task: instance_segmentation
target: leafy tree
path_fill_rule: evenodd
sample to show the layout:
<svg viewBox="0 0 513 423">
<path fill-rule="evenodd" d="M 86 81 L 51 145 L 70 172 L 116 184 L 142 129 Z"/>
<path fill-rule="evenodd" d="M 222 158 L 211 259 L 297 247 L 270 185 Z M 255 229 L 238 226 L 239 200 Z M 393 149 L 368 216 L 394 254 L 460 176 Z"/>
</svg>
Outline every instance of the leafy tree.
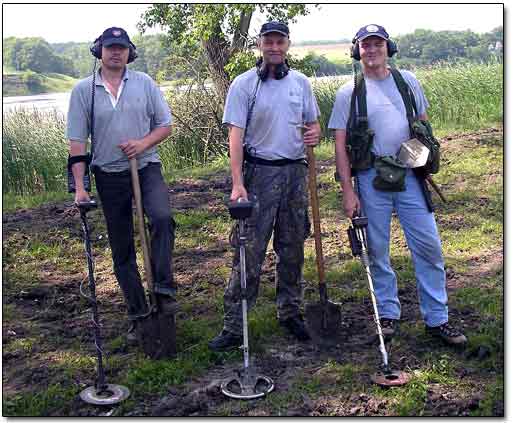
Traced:
<svg viewBox="0 0 513 423">
<path fill-rule="evenodd" d="M 72 76 L 76 76 L 76 72 L 72 62 L 69 59 L 56 54 L 50 44 L 43 39 L 38 37 L 28 38 L 20 38 L 10 37 L 4 40 L 3 51 L 5 63 L 8 66 L 13 68 L 18 71 L 30 70 L 39 73 L 55 72 Z"/>
<path fill-rule="evenodd" d="M 172 43 L 173 52 L 185 62 L 189 60 L 198 63 L 205 63 L 218 95 L 223 101 L 226 96 L 233 70 L 243 63 L 247 63 L 249 56 L 241 54 L 253 45 L 249 33 L 249 28 L 253 14 L 258 10 L 269 19 L 274 19 L 286 22 L 295 22 L 297 16 L 309 14 L 308 6 L 301 4 L 155 4 L 143 14 L 138 26 L 140 31 L 144 32 L 147 28 L 159 25 L 167 31 L 168 40 Z M 202 54 L 205 59 L 200 58 Z"/>
</svg>

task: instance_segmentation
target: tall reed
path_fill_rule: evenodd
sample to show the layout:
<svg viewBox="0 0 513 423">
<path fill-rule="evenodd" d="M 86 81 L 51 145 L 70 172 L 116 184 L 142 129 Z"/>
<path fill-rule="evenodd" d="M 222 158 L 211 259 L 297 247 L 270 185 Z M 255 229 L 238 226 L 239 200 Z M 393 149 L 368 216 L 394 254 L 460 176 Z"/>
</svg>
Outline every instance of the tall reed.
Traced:
<svg viewBox="0 0 513 423">
<path fill-rule="evenodd" d="M 4 114 L 2 132 L 2 176 L 3 192 L 18 194 L 32 194 L 47 191 L 61 191 L 65 189 L 65 171 L 68 147 L 64 132 L 65 120 L 59 112 L 41 112 L 36 109 L 32 111 L 23 109 L 17 109 Z"/>
<path fill-rule="evenodd" d="M 64 132 L 65 120 L 59 113 L 18 110 L 5 113 L 2 127 L 3 193 L 31 194 L 49 191 L 65 191 L 65 171 L 68 147 Z M 503 65 L 499 63 L 434 66 L 428 69 L 419 69 L 415 72 L 423 87 L 430 106 L 427 113 L 436 129 L 473 129 L 503 121 Z M 226 131 L 221 124 L 222 114 L 222 105 L 218 103 L 211 90 L 197 87 L 169 92 L 169 100 L 174 118 L 172 135 L 159 146 L 159 150 L 165 173 L 169 175 L 173 170 L 206 164 L 218 157 L 225 156 L 227 152 Z M 330 137 L 327 128 L 338 88 L 350 80 L 346 77 L 314 79 L 313 88 L 321 111 L 320 122 L 325 138 Z"/>
</svg>

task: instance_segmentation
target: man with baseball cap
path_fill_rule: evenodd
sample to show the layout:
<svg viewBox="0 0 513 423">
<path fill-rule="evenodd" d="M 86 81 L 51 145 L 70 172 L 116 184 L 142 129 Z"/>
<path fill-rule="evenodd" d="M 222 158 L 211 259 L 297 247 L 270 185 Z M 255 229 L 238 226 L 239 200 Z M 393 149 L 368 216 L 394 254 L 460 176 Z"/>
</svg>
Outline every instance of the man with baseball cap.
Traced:
<svg viewBox="0 0 513 423">
<path fill-rule="evenodd" d="M 304 341 L 309 339 L 300 310 L 302 271 L 304 259 L 304 241 L 309 236 L 308 201 L 306 184 L 307 168 L 305 158 L 305 145 L 317 145 L 320 136 L 319 111 L 309 80 L 302 73 L 289 68 L 286 57 L 290 44 L 288 27 L 284 23 L 274 21 L 265 23 L 261 28 L 258 43 L 261 56 L 255 67 L 235 78 L 230 87 L 226 101 L 223 121 L 229 128 L 229 141 L 232 184 L 231 201 L 254 199 L 255 206 L 247 225 L 247 246 L 246 253 L 248 306 L 252 307 L 256 302 L 262 264 L 270 238 L 274 234 L 273 246 L 276 254 L 276 295 L 278 320 L 283 327 L 298 339 Z M 209 342 L 209 349 L 219 351 L 240 347 L 242 340 L 242 309 L 240 295 L 240 261 L 238 248 L 236 247 L 231 275 L 224 297 L 224 327 L 220 334 Z"/>
<path fill-rule="evenodd" d="M 137 158 L 144 211 L 149 219 L 154 285 L 159 309 L 167 313 L 174 313 L 177 309 L 175 284 L 172 269 L 175 223 L 172 217 L 167 188 L 162 176 L 160 160 L 157 151 L 157 145 L 169 136 L 171 131 L 171 116 L 170 109 L 159 88 L 147 74 L 130 70 L 125 66 L 136 58 L 136 48 L 123 28 L 113 27 L 105 30 L 95 41 L 90 52 L 101 61 L 101 67 L 95 74 L 79 82 L 72 91 L 67 119 L 67 136 L 69 140 L 71 157 L 85 157 L 87 141 L 91 135 L 92 169 L 106 222 L 116 278 L 124 294 L 130 325 L 127 337 L 129 343 L 136 343 L 137 323 L 148 315 L 148 308 L 136 261 L 132 207 L 133 194 L 129 166 L 129 159 Z M 84 187 L 83 178 L 85 170 L 85 163 L 78 161 L 71 165 L 76 187 L 75 203 L 89 202 L 89 196 Z"/>
<path fill-rule="evenodd" d="M 396 160 L 401 144 L 411 138 L 412 122 L 426 125 L 428 102 L 419 82 L 411 72 L 392 69 L 388 65 L 388 58 L 398 51 L 384 27 L 374 24 L 369 24 L 359 29 L 353 40 L 352 57 L 362 63 L 362 74 L 356 77 L 356 91 L 352 80 L 339 89 L 329 123 L 329 128 L 335 131 L 337 171 L 341 178 L 341 186 L 343 193 L 343 206 L 346 216 L 352 218 L 360 209 L 368 219 L 368 244 L 370 264 L 383 332 L 388 339 L 396 333 L 401 311 L 397 288 L 397 278 L 390 264 L 389 246 L 392 212 L 396 213 L 403 229 L 414 264 L 420 308 L 426 327 L 426 331 L 452 345 L 464 346 L 467 338 L 448 322 L 446 282 L 441 243 L 435 220 L 430 194 L 425 181 L 426 175 L 424 168 L 409 169 Z M 351 181 L 352 171 L 355 176 L 358 196 L 353 189 Z M 408 108 L 404 99 L 409 95 L 410 101 Z"/>
</svg>

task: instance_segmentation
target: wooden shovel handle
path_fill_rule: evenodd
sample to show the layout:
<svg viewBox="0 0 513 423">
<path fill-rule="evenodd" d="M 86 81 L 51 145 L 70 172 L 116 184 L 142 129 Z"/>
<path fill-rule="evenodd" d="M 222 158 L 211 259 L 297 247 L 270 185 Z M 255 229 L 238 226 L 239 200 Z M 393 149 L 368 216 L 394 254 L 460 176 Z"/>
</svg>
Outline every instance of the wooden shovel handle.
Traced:
<svg viewBox="0 0 513 423">
<path fill-rule="evenodd" d="M 311 202 L 312 213 L 314 228 L 314 233 L 317 265 L 319 281 L 319 285 L 324 285 L 324 265 L 322 248 L 320 223 L 319 206 L 317 193 L 316 172 L 316 167 L 314 151 L 312 146 L 307 146 L 308 175 L 308 179 Z"/>
<path fill-rule="evenodd" d="M 151 296 L 153 293 L 153 277 L 151 265 L 151 258 L 146 233 L 145 225 L 142 202 L 142 198 L 137 165 L 137 159 L 135 158 L 130 159 L 130 168 L 133 191 L 136 205 L 136 212 L 138 224 L 138 228 L 143 252 L 144 265 L 147 284 Z"/>
</svg>

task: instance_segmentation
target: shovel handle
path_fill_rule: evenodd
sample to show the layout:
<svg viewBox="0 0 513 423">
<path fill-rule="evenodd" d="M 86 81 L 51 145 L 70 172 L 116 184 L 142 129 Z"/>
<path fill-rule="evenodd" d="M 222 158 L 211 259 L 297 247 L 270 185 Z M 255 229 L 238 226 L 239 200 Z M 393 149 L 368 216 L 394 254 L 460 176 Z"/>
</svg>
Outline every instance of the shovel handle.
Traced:
<svg viewBox="0 0 513 423">
<path fill-rule="evenodd" d="M 324 264 L 321 239 L 321 237 L 319 207 L 316 178 L 316 167 L 314 151 L 312 146 L 307 146 L 308 175 L 308 179 L 311 202 L 312 213 L 314 228 L 314 233 L 317 265 L 320 289 L 321 293 L 325 284 L 324 277 Z"/>
<path fill-rule="evenodd" d="M 146 233 L 145 225 L 142 202 L 142 198 L 136 158 L 132 158 L 130 161 L 130 168 L 132 184 L 136 208 L 136 212 L 139 232 L 143 253 L 144 265 L 147 284 L 150 295 L 153 295 L 153 277 L 151 265 L 151 258 Z"/>
</svg>

